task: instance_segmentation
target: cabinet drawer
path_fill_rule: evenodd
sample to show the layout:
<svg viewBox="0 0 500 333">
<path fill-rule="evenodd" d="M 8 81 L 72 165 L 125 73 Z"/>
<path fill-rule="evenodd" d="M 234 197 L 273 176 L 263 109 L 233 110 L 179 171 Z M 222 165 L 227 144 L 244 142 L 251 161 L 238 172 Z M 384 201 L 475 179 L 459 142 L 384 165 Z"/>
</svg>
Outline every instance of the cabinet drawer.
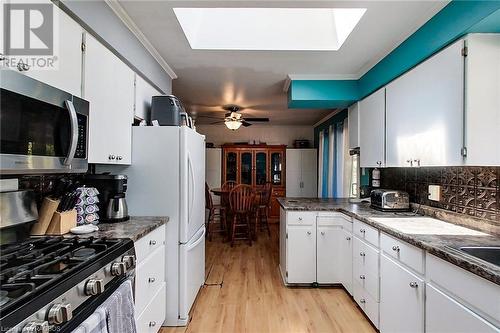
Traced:
<svg viewBox="0 0 500 333">
<path fill-rule="evenodd" d="M 135 247 L 137 262 L 139 263 L 146 258 L 149 254 L 153 253 L 156 249 L 163 245 L 165 241 L 165 225 L 161 226 L 150 233 L 146 235 L 135 243 Z"/>
<path fill-rule="evenodd" d="M 469 308 L 474 309 L 474 312 L 478 313 L 482 312 L 497 321 L 496 325 L 500 325 L 500 286 L 456 266 L 437 257 L 427 253 L 426 258 L 426 275 L 431 283 L 438 285 L 449 294 L 458 299 Z"/>
<path fill-rule="evenodd" d="M 376 328 L 379 328 L 379 303 L 373 298 L 370 295 L 356 280 L 353 284 L 353 297 L 356 302 L 363 311 L 372 322 Z"/>
<path fill-rule="evenodd" d="M 165 320 L 166 310 L 165 283 L 163 283 L 158 292 L 154 296 L 151 301 L 144 310 L 137 318 L 136 322 L 137 326 L 137 333 L 155 333 L 160 330 L 162 325 Z"/>
<path fill-rule="evenodd" d="M 352 232 L 352 223 L 351 218 L 345 215 L 340 213 L 328 214 L 323 213 L 319 213 L 316 219 L 317 219 L 317 224 L 320 225 L 329 225 L 340 226 Z"/>
<path fill-rule="evenodd" d="M 424 273 L 424 260 L 425 252 L 421 249 L 383 233 L 381 233 L 380 240 L 380 247 L 382 251 L 383 251 L 391 257 L 397 259 L 406 265 L 418 272 L 422 274 Z"/>
<path fill-rule="evenodd" d="M 312 225 L 315 223 L 316 219 L 316 213 L 312 212 L 307 212 L 299 211 L 297 212 L 288 212 L 287 215 L 287 224 L 290 225 Z"/>
<path fill-rule="evenodd" d="M 155 252 L 149 256 L 137 266 L 135 283 L 136 287 L 136 299 L 135 301 L 136 309 L 140 314 L 151 298 L 154 296 L 165 281 L 165 246 L 161 246 L 155 250 Z"/>
<path fill-rule="evenodd" d="M 379 230 L 366 224 L 358 220 L 354 219 L 353 226 L 353 230 L 354 234 L 378 248 L 379 246 Z"/>
<path fill-rule="evenodd" d="M 372 298 L 378 302 L 380 299 L 379 276 L 369 271 L 364 267 L 356 263 L 353 268 L 353 279 L 365 289 L 369 293 Z"/>
<path fill-rule="evenodd" d="M 377 276 L 379 275 L 379 250 L 375 248 L 361 240 L 357 237 L 358 236 L 354 237 L 353 250 L 353 264 L 354 266 L 358 265 L 368 272 L 372 273 Z"/>
</svg>

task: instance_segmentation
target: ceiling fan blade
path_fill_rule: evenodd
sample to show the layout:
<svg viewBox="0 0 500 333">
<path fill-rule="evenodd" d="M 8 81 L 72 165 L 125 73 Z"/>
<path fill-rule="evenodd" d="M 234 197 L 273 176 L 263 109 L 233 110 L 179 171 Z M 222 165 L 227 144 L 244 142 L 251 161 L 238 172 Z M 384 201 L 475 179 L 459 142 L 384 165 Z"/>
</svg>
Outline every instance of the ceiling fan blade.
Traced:
<svg viewBox="0 0 500 333">
<path fill-rule="evenodd" d="M 201 115 L 197 115 L 197 118 L 204 118 L 219 119 L 220 121 L 221 117 L 219 116 L 220 117 L 213 116 Z"/>
<path fill-rule="evenodd" d="M 254 122 L 269 122 L 269 118 L 257 118 L 259 117 L 254 118 L 250 118 L 244 117 L 245 121 Z"/>
<path fill-rule="evenodd" d="M 253 125 L 252 124 L 244 120 L 243 119 L 242 124 L 245 128 L 246 127 Z"/>
<path fill-rule="evenodd" d="M 218 121 L 210 123 L 210 125 L 221 124 L 225 122 L 224 120 L 220 120 L 222 121 Z"/>
</svg>

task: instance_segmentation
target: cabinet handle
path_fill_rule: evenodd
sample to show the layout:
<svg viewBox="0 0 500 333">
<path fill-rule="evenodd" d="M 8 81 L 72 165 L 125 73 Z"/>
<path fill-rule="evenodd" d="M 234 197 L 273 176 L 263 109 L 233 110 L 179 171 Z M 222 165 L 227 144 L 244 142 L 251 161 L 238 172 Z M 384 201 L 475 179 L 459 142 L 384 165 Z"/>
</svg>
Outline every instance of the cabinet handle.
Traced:
<svg viewBox="0 0 500 333">
<path fill-rule="evenodd" d="M 366 253 L 365 255 L 365 252 L 360 252 L 360 256 L 363 257 L 365 257 Z"/>
<path fill-rule="evenodd" d="M 360 233 L 364 233 L 363 234 L 367 231 L 364 229 L 360 229 Z"/>
<path fill-rule="evenodd" d="M 366 303 L 365 299 L 360 299 L 360 303 L 364 304 L 365 303 Z"/>
<path fill-rule="evenodd" d="M 412 159 L 408 159 L 406 162 L 410 164 L 410 166 L 413 166 L 413 160 Z"/>
<path fill-rule="evenodd" d="M 349 241 L 351 240 L 351 237 L 346 237 L 346 240 Z"/>
<path fill-rule="evenodd" d="M 157 244 L 156 240 L 151 240 L 150 243 L 151 246 L 153 246 Z"/>
<path fill-rule="evenodd" d="M 365 280 L 365 275 L 361 275 L 358 277 L 362 280 Z"/>
<path fill-rule="evenodd" d="M 153 283 L 157 280 L 153 277 L 150 277 L 148 280 L 149 283 Z"/>
<path fill-rule="evenodd" d="M 27 64 L 22 62 L 19 62 L 17 65 L 17 69 L 20 71 L 28 71 L 30 68 L 31 67 Z"/>
<path fill-rule="evenodd" d="M 117 160 L 122 160 L 123 157 L 121 156 L 117 156 Z"/>
<path fill-rule="evenodd" d="M 323 235 L 324 237 L 325 233 L 324 230 L 323 232 L 322 230 L 321 235 Z"/>
<path fill-rule="evenodd" d="M 311 231 L 307 231 L 307 234 L 310 235 L 311 235 Z"/>
<path fill-rule="evenodd" d="M 381 166 L 382 162 L 381 161 L 377 161 L 376 164 L 379 166 Z"/>
<path fill-rule="evenodd" d="M 156 326 L 156 322 L 155 321 L 151 321 L 149 324 L 150 327 L 152 327 Z"/>
<path fill-rule="evenodd" d="M 414 159 L 414 162 L 418 165 L 416 166 L 420 166 L 420 159 Z"/>
<path fill-rule="evenodd" d="M 418 283 L 416 282 L 410 282 L 409 285 L 411 288 L 418 288 Z"/>
<path fill-rule="evenodd" d="M 302 221 L 302 217 L 299 217 L 298 220 L 301 221 Z M 275 194 L 276 196 L 276 193 Z"/>
<path fill-rule="evenodd" d="M 111 154 L 110 154 L 108 158 L 110 160 L 115 160 L 116 158 L 116 156 Z"/>
<path fill-rule="evenodd" d="M 392 247 L 392 250 L 398 252 L 400 252 L 400 250 L 399 246 L 396 245 Z"/>
</svg>

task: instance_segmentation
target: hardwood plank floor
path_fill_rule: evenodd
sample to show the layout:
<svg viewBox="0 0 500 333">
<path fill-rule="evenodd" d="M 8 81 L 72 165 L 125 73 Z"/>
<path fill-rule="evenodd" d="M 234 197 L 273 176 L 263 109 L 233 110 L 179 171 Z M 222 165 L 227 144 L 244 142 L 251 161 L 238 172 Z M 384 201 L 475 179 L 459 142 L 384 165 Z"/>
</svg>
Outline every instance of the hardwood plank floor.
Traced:
<svg viewBox="0 0 500 333">
<path fill-rule="evenodd" d="M 161 333 L 200 332 L 247 332 L 251 333 L 280 332 L 347 332 L 360 333 L 376 331 L 344 290 L 340 288 L 288 288 L 283 285 L 279 271 L 278 225 L 274 223 L 271 227 L 271 238 L 264 232 L 260 232 L 258 241 L 253 243 L 250 248 L 246 242 L 237 243 L 233 248 L 214 235 L 212 242 L 207 241 L 206 258 L 207 285 L 203 287 L 191 312 L 191 321 L 187 327 L 177 328 L 162 328 Z"/>
</svg>

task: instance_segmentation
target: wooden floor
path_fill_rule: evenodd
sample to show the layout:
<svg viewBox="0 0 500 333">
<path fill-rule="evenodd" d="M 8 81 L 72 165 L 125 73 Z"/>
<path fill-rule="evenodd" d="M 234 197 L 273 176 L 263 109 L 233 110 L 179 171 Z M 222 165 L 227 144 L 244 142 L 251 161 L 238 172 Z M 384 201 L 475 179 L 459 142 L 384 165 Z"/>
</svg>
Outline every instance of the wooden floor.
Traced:
<svg viewBox="0 0 500 333">
<path fill-rule="evenodd" d="M 206 285 L 200 292 L 191 313 L 191 321 L 187 327 L 179 328 L 163 328 L 160 333 L 197 332 L 254 332 L 258 333 L 271 332 L 351 332 L 355 333 L 376 332 L 346 292 L 340 288 L 288 288 L 283 285 L 279 272 L 278 225 L 276 224 L 271 227 L 272 234 L 269 238 L 266 233 L 260 232 L 258 241 L 250 246 L 245 242 L 238 243 L 232 248 L 215 235 L 211 242 L 207 241 L 206 264 L 207 278 Z"/>
</svg>

